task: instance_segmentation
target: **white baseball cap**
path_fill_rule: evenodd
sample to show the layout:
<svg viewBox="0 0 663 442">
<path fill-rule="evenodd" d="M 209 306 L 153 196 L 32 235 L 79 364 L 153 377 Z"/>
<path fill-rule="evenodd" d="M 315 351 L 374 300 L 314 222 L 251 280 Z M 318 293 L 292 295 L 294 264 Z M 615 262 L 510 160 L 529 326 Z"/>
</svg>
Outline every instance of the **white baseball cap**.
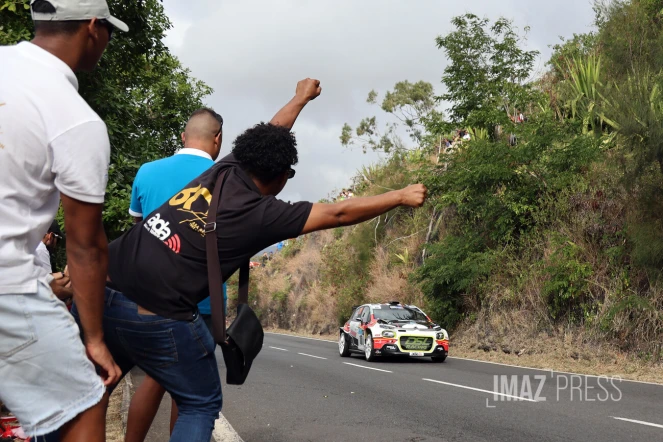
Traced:
<svg viewBox="0 0 663 442">
<path fill-rule="evenodd" d="M 55 13 L 36 12 L 32 10 L 32 19 L 36 21 L 65 21 L 88 20 L 95 18 L 106 20 L 119 30 L 127 33 L 129 29 L 125 23 L 111 15 L 107 4 L 105 0 L 47 0 L 55 9 Z M 36 0 L 31 0 L 31 5 L 35 3 Z"/>
</svg>

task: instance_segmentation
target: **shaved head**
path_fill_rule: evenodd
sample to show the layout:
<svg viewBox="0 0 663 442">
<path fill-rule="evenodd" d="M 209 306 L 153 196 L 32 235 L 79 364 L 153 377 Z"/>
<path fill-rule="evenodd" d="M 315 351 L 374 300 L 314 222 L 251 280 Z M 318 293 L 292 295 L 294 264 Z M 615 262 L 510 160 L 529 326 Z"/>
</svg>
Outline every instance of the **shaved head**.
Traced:
<svg viewBox="0 0 663 442">
<path fill-rule="evenodd" d="M 217 158 L 221 150 L 223 118 L 213 110 L 209 108 L 202 108 L 193 112 L 186 125 L 185 130 L 181 136 L 185 148 L 197 149 L 205 152 L 209 154 L 214 161 Z"/>
<path fill-rule="evenodd" d="M 220 133 L 223 123 L 222 117 L 211 109 L 207 108 L 202 108 L 195 111 L 191 116 L 186 125 L 184 134 L 187 141 L 203 141 L 201 142 L 212 141 Z"/>
</svg>

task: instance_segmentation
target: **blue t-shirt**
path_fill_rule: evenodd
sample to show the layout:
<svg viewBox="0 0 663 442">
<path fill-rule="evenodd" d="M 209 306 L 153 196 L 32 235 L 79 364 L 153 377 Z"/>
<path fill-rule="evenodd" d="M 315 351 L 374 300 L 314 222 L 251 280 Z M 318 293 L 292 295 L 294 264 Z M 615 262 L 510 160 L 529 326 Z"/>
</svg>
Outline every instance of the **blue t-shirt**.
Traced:
<svg viewBox="0 0 663 442">
<path fill-rule="evenodd" d="M 185 148 L 179 151 L 173 156 L 147 163 L 141 166 L 133 182 L 132 193 L 129 213 L 135 217 L 146 217 L 179 192 L 194 179 L 214 165 L 214 162 L 208 154 L 197 149 Z M 199 312 L 206 315 L 211 315 L 211 309 L 209 297 L 198 304 Z M 227 299 L 226 285 L 223 285 L 224 307 Z"/>
</svg>

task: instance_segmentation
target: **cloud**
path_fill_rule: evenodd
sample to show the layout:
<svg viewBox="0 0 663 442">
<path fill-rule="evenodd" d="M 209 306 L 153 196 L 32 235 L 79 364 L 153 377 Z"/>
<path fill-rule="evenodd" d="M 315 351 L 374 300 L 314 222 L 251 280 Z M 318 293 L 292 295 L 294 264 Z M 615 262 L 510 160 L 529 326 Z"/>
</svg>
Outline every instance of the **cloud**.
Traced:
<svg viewBox="0 0 663 442">
<path fill-rule="evenodd" d="M 381 114 L 380 110 L 365 103 L 368 92 L 373 88 L 382 93 L 401 80 L 428 81 L 441 91 L 440 79 L 446 63 L 443 52 L 435 47 L 435 37 L 451 31 L 450 18 L 470 11 L 494 19 L 502 15 L 513 20 L 517 27 L 531 26 L 527 47 L 543 53 L 537 67 L 541 70 L 550 53 L 548 46 L 559 41 L 559 37 L 588 31 L 593 18 L 590 0 L 520 1 L 468 0 L 462 3 L 437 0 L 398 1 L 394 0 L 307 0 L 238 1 L 190 0 L 186 2 L 165 0 L 165 8 L 174 25 L 165 42 L 191 72 L 214 88 L 215 93 L 206 101 L 224 116 L 224 151 L 228 151 L 235 136 L 248 127 L 260 121 L 268 121 L 275 112 L 293 96 L 297 80 L 308 77 L 321 79 L 323 94 L 305 109 L 295 126 L 301 153 L 296 177 L 286 188 L 283 197 L 319 200 L 335 188 L 342 188 L 361 165 L 377 161 L 378 156 L 342 148 L 338 139 L 343 122 L 354 124 L 364 116 Z"/>
</svg>

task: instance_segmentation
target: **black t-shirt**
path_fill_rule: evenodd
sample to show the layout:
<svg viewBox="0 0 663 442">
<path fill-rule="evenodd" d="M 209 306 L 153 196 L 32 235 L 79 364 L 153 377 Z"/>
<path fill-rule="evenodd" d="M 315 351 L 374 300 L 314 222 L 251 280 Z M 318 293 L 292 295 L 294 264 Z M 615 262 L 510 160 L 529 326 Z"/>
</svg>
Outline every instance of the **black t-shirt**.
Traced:
<svg viewBox="0 0 663 442">
<path fill-rule="evenodd" d="M 304 202 L 290 204 L 269 196 L 262 196 L 250 177 L 239 167 L 233 156 L 229 155 L 188 184 L 185 188 L 109 245 L 109 276 L 114 286 L 139 305 L 161 316 L 181 320 L 191 320 L 199 302 L 209 296 L 204 231 L 208 209 L 218 174 L 227 168 L 227 177 L 222 190 L 216 220 L 218 249 L 224 282 L 244 263 L 261 250 L 280 241 L 300 235 L 311 211 L 312 203 Z"/>
</svg>

